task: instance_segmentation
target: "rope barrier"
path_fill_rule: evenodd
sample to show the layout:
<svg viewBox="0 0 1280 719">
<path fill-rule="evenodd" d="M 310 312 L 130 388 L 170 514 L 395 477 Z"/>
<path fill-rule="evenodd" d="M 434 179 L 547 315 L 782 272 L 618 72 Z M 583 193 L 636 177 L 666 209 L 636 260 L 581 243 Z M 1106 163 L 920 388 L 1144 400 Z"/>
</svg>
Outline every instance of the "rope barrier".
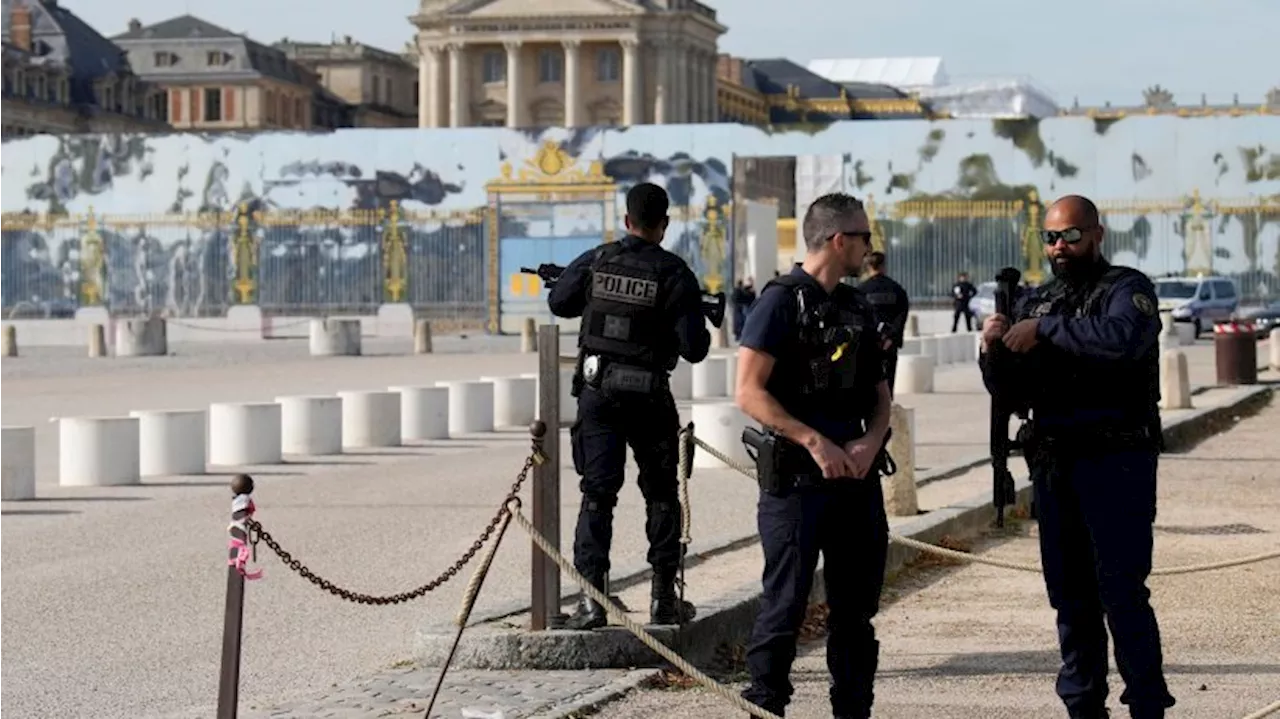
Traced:
<svg viewBox="0 0 1280 719">
<path fill-rule="evenodd" d="M 649 648 L 682 672 L 739 709 L 759 719 L 782 719 L 776 715 L 748 701 L 701 671 L 649 633 L 643 627 L 617 608 L 610 598 L 591 584 L 574 567 L 537 529 L 522 513 L 517 505 L 511 508 L 511 519 L 529 534 L 535 545 L 559 567 L 562 573 L 580 586 L 585 594 L 604 608 L 610 620 L 626 629 Z"/>
<path fill-rule="evenodd" d="M 1275 713 L 1280 712 L 1280 700 L 1277 700 L 1269 705 L 1242 718 L 1243 719 L 1261 719 Z"/>
<path fill-rule="evenodd" d="M 1043 568 L 1037 564 L 1022 563 L 980 556 L 938 546 L 890 532 L 889 538 L 891 542 L 927 553 L 959 561 L 987 565 L 1018 571 L 1041 573 Z M 1226 569 L 1280 558 L 1280 550 L 1273 550 L 1253 555 L 1225 560 L 1191 565 L 1156 568 L 1151 572 L 1151 576 L 1168 576 Z M 733 469 L 750 478 L 755 479 L 756 473 L 754 468 L 732 459 L 694 435 L 693 440 L 696 445 Z M 686 451 L 681 443 L 681 452 Z"/>
</svg>

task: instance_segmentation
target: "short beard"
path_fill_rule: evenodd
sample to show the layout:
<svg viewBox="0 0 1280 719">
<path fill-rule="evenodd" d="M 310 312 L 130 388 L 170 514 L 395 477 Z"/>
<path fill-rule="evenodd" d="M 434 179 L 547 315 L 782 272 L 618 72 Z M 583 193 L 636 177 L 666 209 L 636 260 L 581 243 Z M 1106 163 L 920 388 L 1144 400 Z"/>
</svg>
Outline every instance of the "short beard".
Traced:
<svg viewBox="0 0 1280 719">
<path fill-rule="evenodd" d="M 1064 263 L 1060 264 L 1056 261 L 1050 260 L 1051 270 L 1054 276 L 1065 281 L 1077 280 L 1087 275 L 1095 263 L 1092 258 L 1084 257 L 1076 258 L 1066 257 Z"/>
</svg>

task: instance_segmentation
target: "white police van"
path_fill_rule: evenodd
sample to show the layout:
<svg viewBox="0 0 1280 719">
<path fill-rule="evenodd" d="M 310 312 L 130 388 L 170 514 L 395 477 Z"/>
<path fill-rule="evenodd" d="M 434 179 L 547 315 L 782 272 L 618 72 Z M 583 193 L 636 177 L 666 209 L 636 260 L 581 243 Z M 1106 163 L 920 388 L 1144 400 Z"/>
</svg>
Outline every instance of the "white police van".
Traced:
<svg viewBox="0 0 1280 719">
<path fill-rule="evenodd" d="M 1210 329 L 1215 321 L 1230 319 L 1239 306 L 1239 294 L 1233 281 L 1225 277 L 1200 275 L 1195 277 L 1167 277 L 1154 279 L 1159 312 L 1169 311 L 1175 321 L 1192 323 L 1195 329 L 1195 336 L 1199 337 L 1201 333 Z"/>
</svg>

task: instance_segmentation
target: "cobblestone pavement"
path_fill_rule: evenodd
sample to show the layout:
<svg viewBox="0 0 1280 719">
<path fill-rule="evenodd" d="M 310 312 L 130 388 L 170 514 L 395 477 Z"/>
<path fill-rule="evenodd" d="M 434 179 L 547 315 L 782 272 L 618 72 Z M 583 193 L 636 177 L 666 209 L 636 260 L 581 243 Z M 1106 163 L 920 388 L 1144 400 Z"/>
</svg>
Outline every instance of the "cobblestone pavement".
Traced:
<svg viewBox="0 0 1280 719">
<path fill-rule="evenodd" d="M 526 719 L 570 705 L 575 701 L 613 683 L 635 682 L 653 672 L 620 670 L 567 671 L 490 671 L 452 670 L 448 676 L 430 717 L 461 719 L 465 708 L 477 718 Z M 394 669 L 347 685 L 337 686 L 319 696 L 263 708 L 245 704 L 239 714 L 240 719 L 372 719 L 382 717 L 423 716 L 438 677 L 438 669 L 406 667 Z M 167 719 L 208 719 L 215 707 L 209 706 L 174 715 Z"/>
</svg>

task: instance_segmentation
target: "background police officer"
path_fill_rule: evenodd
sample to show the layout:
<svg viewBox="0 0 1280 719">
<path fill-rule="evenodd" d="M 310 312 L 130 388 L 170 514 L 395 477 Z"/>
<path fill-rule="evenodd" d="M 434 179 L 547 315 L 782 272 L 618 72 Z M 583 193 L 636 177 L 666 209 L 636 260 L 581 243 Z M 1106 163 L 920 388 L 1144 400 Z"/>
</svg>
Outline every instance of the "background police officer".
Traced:
<svg viewBox="0 0 1280 719">
<path fill-rule="evenodd" d="M 551 311 L 560 318 L 582 317 L 579 341 L 579 368 L 574 380 L 579 415 L 571 431 L 573 461 L 581 480 L 582 501 L 574 541 L 574 566 L 595 586 L 603 590 L 610 563 L 613 509 L 624 481 L 626 446 L 630 444 L 639 468 L 639 485 L 647 505 L 648 561 L 653 569 L 651 615 L 652 624 L 677 624 L 692 618 L 692 606 L 679 601 L 675 585 L 682 551 L 677 472 L 679 418 L 667 379 L 680 356 L 695 364 L 706 357 L 710 344 L 698 281 L 682 258 L 660 247 L 669 221 L 667 193 L 655 184 L 641 182 L 626 194 L 628 236 L 584 253 L 568 266 L 548 296 Z M 584 597 L 567 623 L 571 629 L 592 629 L 606 625 L 603 607 Z"/>
<path fill-rule="evenodd" d="M 1160 449 L 1158 338 L 1161 329 L 1152 282 L 1140 271 L 1108 264 L 1100 255 L 1104 234 L 1095 205 L 1084 197 L 1066 196 L 1054 203 L 1045 215 L 1043 237 L 1055 277 L 1052 281 L 1021 296 L 1014 323 L 997 314 L 984 320 L 982 367 L 987 387 L 1021 397 L 1032 411 L 1031 432 L 1026 451 L 1034 485 L 1044 577 L 1051 605 L 1056 609 L 1062 661 L 1056 689 L 1073 718 L 1107 717 L 1107 620 L 1115 645 L 1115 659 L 1127 688 L 1121 697 L 1135 719 L 1159 718 L 1174 704 L 1163 675 L 1159 631 L 1145 582 L 1152 567 L 1152 526 L 1156 511 L 1157 460 Z M 991 353 L 999 342 L 1008 352 Z"/>
<path fill-rule="evenodd" d="M 875 251 L 868 254 L 866 262 L 868 274 L 858 285 L 873 308 L 882 337 L 882 348 L 885 352 L 885 378 L 892 395 L 899 351 L 904 342 L 904 336 L 910 305 L 908 294 L 903 287 L 886 274 L 886 255 L 882 252 Z"/>
<path fill-rule="evenodd" d="M 784 463 L 789 486 L 773 492 L 762 487 L 758 508 L 758 523 L 765 560 L 761 605 L 746 656 L 752 682 L 743 694 L 749 701 L 781 715 L 793 692 L 789 676 L 819 554 L 823 555 L 829 613 L 828 663 L 832 676 L 831 702 L 836 717 L 870 717 L 879 646 L 870 620 L 877 613 L 885 566 L 887 525 L 880 482 L 874 467 L 889 425 L 890 393 L 883 379 L 883 356 L 872 310 L 858 290 L 840 282 L 843 277 L 857 275 L 870 246 L 869 220 L 860 202 L 847 194 L 828 194 L 812 202 L 802 223 L 807 252 L 804 262 L 763 289 L 748 318 L 739 351 L 736 398 L 743 411 L 784 438 L 793 458 Z"/>
</svg>

